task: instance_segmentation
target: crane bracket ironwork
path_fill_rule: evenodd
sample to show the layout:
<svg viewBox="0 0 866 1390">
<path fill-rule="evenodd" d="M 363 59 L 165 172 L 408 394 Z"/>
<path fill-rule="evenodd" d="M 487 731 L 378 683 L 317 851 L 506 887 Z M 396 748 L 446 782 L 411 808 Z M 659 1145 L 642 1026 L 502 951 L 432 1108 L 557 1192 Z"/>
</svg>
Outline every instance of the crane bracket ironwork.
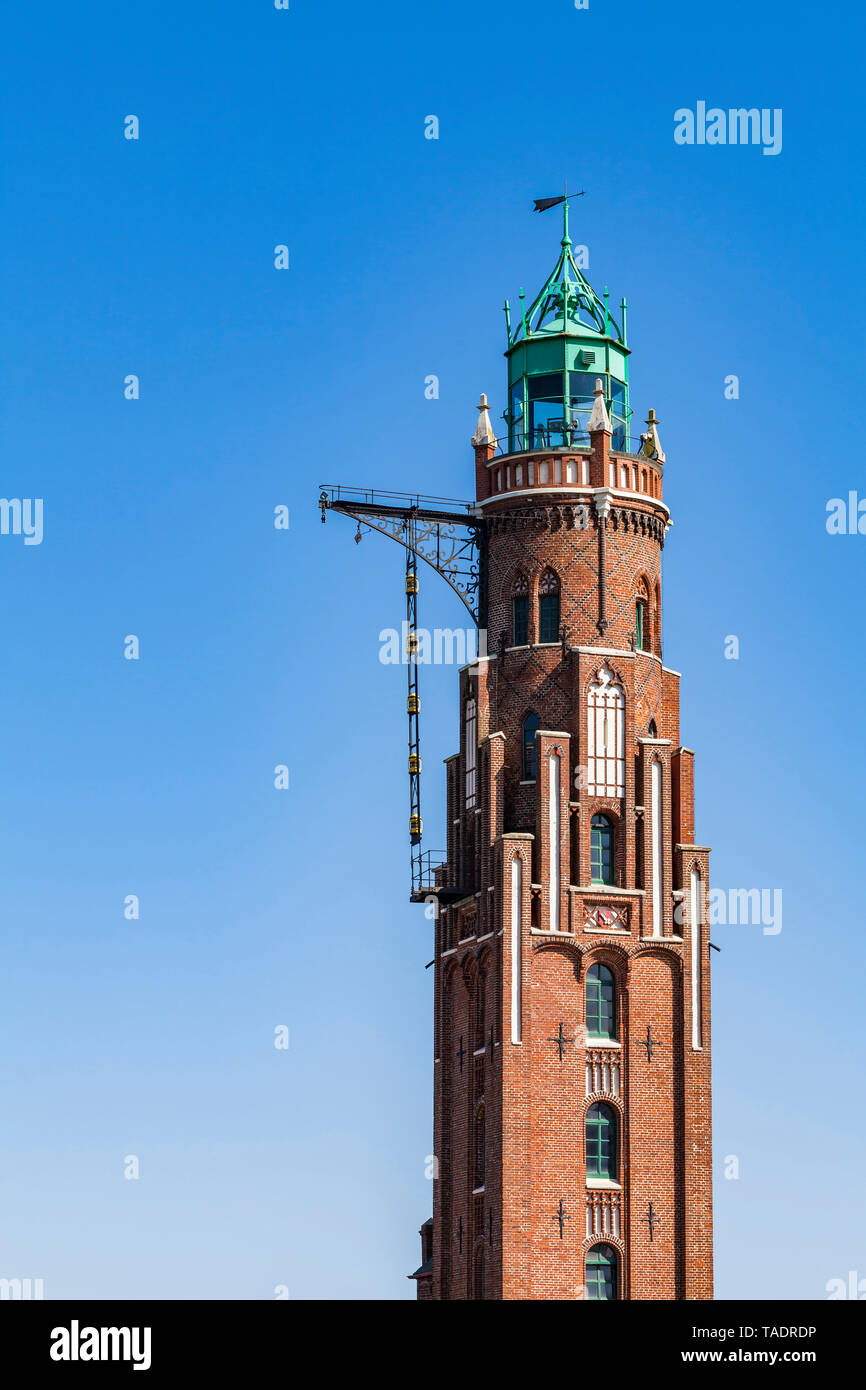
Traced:
<svg viewBox="0 0 866 1390">
<path fill-rule="evenodd" d="M 345 515 L 401 544 L 433 568 L 461 599 L 477 626 L 484 626 L 486 602 L 485 548 L 483 542 L 485 521 L 474 512 L 473 504 L 454 499 L 353 488 L 323 483 L 320 490 L 319 504 L 323 523 L 329 510 Z"/>
</svg>

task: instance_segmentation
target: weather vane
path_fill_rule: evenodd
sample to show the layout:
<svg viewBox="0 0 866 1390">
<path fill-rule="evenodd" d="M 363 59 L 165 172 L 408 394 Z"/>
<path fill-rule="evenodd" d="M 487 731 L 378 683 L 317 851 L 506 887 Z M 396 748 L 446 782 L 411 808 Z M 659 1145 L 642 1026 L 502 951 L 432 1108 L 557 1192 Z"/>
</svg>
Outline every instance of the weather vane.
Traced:
<svg viewBox="0 0 866 1390">
<path fill-rule="evenodd" d="M 577 197 L 585 195 L 585 189 L 571 195 L 567 194 L 567 183 L 564 194 L 556 197 L 538 199 L 534 200 L 534 211 L 539 212 L 543 211 L 567 201 L 568 197 Z"/>
</svg>

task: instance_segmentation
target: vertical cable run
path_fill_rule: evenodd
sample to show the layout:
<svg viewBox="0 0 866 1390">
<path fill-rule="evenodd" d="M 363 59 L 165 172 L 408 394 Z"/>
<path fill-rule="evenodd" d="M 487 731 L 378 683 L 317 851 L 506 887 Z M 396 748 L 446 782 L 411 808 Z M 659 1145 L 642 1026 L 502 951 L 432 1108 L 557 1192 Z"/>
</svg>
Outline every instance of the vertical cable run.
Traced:
<svg viewBox="0 0 866 1390">
<path fill-rule="evenodd" d="M 409 548 L 406 555 L 406 639 L 407 661 L 408 764 L 410 795 L 409 832 L 412 849 L 411 860 L 413 891 L 422 889 L 422 871 L 420 845 L 423 829 L 420 806 L 420 774 L 421 770 L 419 721 L 420 707 L 418 661 L 417 601 L 418 597 L 417 561 L 414 550 Z M 410 546 L 414 540 L 414 529 L 407 522 L 407 541 Z"/>
</svg>

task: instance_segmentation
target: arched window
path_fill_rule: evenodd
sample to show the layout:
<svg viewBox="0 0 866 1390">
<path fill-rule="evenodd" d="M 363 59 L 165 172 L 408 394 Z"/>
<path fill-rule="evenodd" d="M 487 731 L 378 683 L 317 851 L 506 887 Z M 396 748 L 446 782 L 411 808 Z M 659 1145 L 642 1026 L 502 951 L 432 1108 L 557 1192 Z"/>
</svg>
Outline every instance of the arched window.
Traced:
<svg viewBox="0 0 866 1390">
<path fill-rule="evenodd" d="M 656 583 L 654 591 L 654 613 L 653 617 L 654 639 L 654 651 L 661 657 L 661 596 L 660 585 Z"/>
<path fill-rule="evenodd" d="M 658 728 L 655 720 L 651 718 L 648 729 L 648 737 L 653 738 L 658 738 Z"/>
<path fill-rule="evenodd" d="M 535 780 L 536 776 L 536 733 L 539 727 L 539 718 L 534 714 L 529 714 L 524 721 L 522 733 L 522 775 L 524 781 Z"/>
<path fill-rule="evenodd" d="M 604 1244 L 592 1246 L 586 1253 L 586 1298 L 593 1301 L 618 1299 L 618 1256 L 614 1247 Z"/>
<path fill-rule="evenodd" d="M 608 817 L 597 813 L 591 820 L 591 853 L 590 857 L 591 879 L 593 883 L 613 885 L 614 881 L 615 859 L 615 839 L 614 828 Z"/>
<path fill-rule="evenodd" d="M 485 1186 L 486 1170 L 486 1122 L 485 1107 L 483 1103 L 479 1106 L 475 1119 L 474 1172 L 473 1188 L 477 1189 Z"/>
<path fill-rule="evenodd" d="M 560 586 L 558 577 L 552 569 L 546 568 L 541 577 L 539 592 L 539 643 L 560 641 Z"/>
<path fill-rule="evenodd" d="M 641 577 L 639 583 L 635 604 L 635 619 L 636 649 L 642 651 L 654 651 L 653 641 L 652 622 L 653 616 L 649 585 L 645 577 Z"/>
<path fill-rule="evenodd" d="M 588 1178 L 617 1179 L 617 1117 L 612 1107 L 602 1103 L 594 1103 L 586 1112 L 586 1173 Z"/>
<path fill-rule="evenodd" d="M 465 802 L 468 809 L 476 805 L 476 782 L 477 728 L 477 708 L 475 700 L 470 698 L 466 703 L 465 712 Z"/>
<path fill-rule="evenodd" d="M 529 589 L 528 581 L 525 575 L 521 573 L 516 576 L 512 589 L 512 642 L 514 646 L 526 645 L 528 641 Z"/>
<path fill-rule="evenodd" d="M 588 689 L 588 795 L 622 797 L 625 791 L 624 705 L 623 691 L 610 667 L 603 666 Z"/>
<path fill-rule="evenodd" d="M 586 1029 L 588 1037 L 594 1039 L 614 1039 L 616 1035 L 616 994 L 614 976 L 609 967 L 596 962 L 588 970 L 586 980 Z"/>
</svg>

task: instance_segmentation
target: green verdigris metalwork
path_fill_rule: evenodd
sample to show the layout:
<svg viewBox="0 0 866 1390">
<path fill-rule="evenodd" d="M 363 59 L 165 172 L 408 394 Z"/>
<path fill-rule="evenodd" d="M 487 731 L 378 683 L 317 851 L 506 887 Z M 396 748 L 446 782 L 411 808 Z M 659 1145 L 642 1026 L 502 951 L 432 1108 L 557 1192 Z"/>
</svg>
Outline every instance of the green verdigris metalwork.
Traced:
<svg viewBox="0 0 866 1390">
<path fill-rule="evenodd" d="M 601 300 L 577 265 L 568 228 L 568 201 L 563 202 L 563 232 L 560 254 L 554 269 L 528 310 L 521 289 L 519 318 L 512 332 L 511 305 L 505 303 L 508 369 L 508 406 L 503 415 L 509 432 L 509 452 L 534 449 L 571 448 L 588 445 L 586 426 L 592 408 L 595 380 L 601 377 L 612 430 L 612 448 L 627 449 L 630 414 L 626 330 L 626 303 L 623 298 L 619 323 L 610 313 L 607 289 Z"/>
</svg>

